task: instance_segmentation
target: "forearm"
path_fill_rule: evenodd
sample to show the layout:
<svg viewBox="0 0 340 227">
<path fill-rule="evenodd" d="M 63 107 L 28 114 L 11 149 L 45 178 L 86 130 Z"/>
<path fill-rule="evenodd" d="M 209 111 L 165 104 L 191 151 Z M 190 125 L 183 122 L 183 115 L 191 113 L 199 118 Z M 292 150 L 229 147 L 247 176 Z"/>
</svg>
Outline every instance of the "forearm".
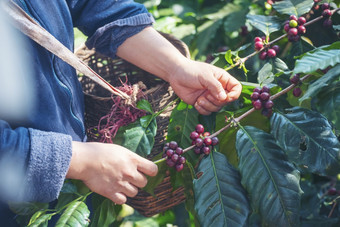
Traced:
<svg viewBox="0 0 340 227">
<path fill-rule="evenodd" d="M 174 72 L 177 68 L 182 66 L 189 59 L 184 56 L 166 39 L 155 30 L 151 27 L 148 27 L 143 30 L 137 34 L 127 39 L 123 44 L 118 47 L 117 55 L 122 58 L 151 73 L 169 82 L 169 77 L 174 74 Z"/>
</svg>

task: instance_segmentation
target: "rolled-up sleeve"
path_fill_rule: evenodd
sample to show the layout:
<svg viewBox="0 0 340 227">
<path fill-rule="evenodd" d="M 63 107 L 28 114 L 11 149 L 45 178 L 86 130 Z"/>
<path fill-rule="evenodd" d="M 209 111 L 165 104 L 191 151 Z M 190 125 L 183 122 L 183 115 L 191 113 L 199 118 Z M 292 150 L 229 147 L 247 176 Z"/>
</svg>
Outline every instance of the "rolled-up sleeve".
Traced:
<svg viewBox="0 0 340 227">
<path fill-rule="evenodd" d="M 49 202 L 57 198 L 63 184 L 69 165 L 72 154 L 72 141 L 71 136 L 63 134 L 51 132 L 46 132 L 34 129 L 20 127 L 13 130 L 6 121 L 0 120 L 0 199 L 11 201 L 24 201 Z"/>
<path fill-rule="evenodd" d="M 89 37 L 86 43 L 89 49 L 96 48 L 97 51 L 113 58 L 115 57 L 118 47 L 128 38 L 136 34 L 148 26 L 152 25 L 154 19 L 144 6 L 131 0 L 120 0 L 92 1 L 69 1 L 69 5 L 75 27 L 79 28 L 83 33 Z"/>
</svg>

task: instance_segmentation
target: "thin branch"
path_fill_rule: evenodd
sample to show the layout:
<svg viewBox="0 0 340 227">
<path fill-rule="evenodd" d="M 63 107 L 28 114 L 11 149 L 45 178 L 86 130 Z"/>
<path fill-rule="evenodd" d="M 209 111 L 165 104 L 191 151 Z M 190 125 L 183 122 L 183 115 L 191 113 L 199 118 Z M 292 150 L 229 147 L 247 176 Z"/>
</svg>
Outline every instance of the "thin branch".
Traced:
<svg viewBox="0 0 340 227">
<path fill-rule="evenodd" d="M 265 49 L 269 47 L 273 44 L 279 41 L 287 36 L 287 32 L 279 37 L 269 42 L 262 47 L 259 51 L 255 51 L 247 56 L 238 60 L 235 64 L 232 65 L 227 68 L 226 67 L 226 72 L 227 71 L 236 67 L 244 63 L 252 57 L 261 52 Z M 304 24 L 304 26 L 307 26 L 312 24 L 324 18 L 322 17 L 324 16 L 320 16 L 316 18 L 313 18 L 315 19 L 309 21 Z M 332 14 L 332 15 L 338 11 L 340 10 L 340 8 L 336 8 L 338 9 L 331 10 Z"/>
</svg>

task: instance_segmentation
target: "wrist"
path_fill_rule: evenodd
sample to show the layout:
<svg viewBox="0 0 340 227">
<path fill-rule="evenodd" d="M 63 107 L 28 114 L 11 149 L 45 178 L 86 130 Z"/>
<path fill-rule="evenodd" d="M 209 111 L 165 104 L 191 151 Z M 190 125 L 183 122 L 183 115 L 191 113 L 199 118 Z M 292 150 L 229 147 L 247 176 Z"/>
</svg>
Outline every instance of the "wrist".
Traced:
<svg viewBox="0 0 340 227">
<path fill-rule="evenodd" d="M 74 179 L 81 180 L 82 173 L 83 173 L 85 168 L 87 168 L 83 165 L 85 164 L 82 160 L 82 158 L 80 154 L 80 150 L 84 150 L 85 144 L 81 142 L 73 141 L 72 142 L 72 155 L 68 171 L 66 175 L 66 178 L 70 179 Z"/>
</svg>

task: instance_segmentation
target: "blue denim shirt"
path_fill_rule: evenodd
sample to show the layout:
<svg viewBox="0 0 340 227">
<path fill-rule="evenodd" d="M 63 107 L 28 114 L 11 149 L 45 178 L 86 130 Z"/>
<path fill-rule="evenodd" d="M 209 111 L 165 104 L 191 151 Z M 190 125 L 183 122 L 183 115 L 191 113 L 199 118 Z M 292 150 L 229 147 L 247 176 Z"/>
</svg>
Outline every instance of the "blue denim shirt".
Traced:
<svg viewBox="0 0 340 227">
<path fill-rule="evenodd" d="M 30 63 L 33 67 L 33 78 L 35 82 L 33 90 L 34 100 L 34 106 L 24 120 L 18 121 L 7 120 L 0 116 L 0 170 L 1 163 L 15 161 L 16 165 L 12 168 L 23 175 L 17 174 L 19 185 L 13 190 L 8 188 L 11 182 L 0 180 L 0 197 L 8 199 L 16 199 L 22 201 L 49 202 L 57 198 L 63 184 L 69 165 L 72 154 L 71 141 L 86 141 L 83 119 L 84 106 L 82 90 L 77 78 L 75 69 L 33 41 L 27 39 L 28 44 L 24 54 L 29 54 Z M 86 43 L 89 48 L 95 48 L 100 52 L 114 58 L 117 49 L 125 40 L 153 23 L 153 19 L 143 5 L 136 3 L 131 0 L 107 0 L 103 1 L 89 0 L 60 0 L 56 1 L 26 0 L 16 0 L 17 4 L 68 48 L 73 51 L 74 39 L 73 28 L 76 27 L 89 37 Z M 0 206 L 0 214 L 4 208 Z"/>
</svg>

